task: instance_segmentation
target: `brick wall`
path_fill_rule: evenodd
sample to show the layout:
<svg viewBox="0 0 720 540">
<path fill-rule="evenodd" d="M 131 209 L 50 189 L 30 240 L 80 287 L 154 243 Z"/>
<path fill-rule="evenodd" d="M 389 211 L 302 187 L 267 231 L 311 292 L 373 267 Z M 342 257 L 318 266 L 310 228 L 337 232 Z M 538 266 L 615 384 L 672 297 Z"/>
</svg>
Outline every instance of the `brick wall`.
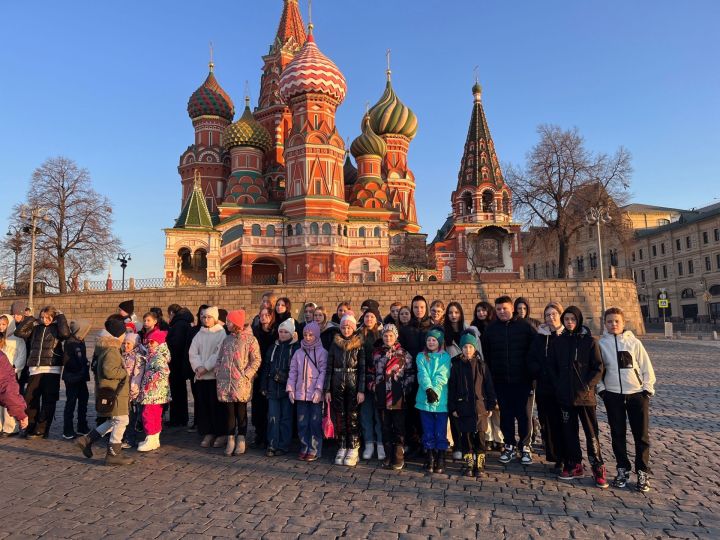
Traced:
<svg viewBox="0 0 720 540">
<path fill-rule="evenodd" d="M 564 280 L 517 280 L 508 282 L 478 283 L 422 282 L 418 283 L 336 284 L 297 286 L 279 286 L 272 289 L 280 296 L 286 296 L 293 301 L 293 315 L 297 318 L 304 302 L 312 301 L 325 306 L 331 313 L 340 301 L 348 300 L 356 310 L 365 298 L 374 298 L 380 303 L 382 315 L 387 314 L 391 303 L 396 300 L 408 303 L 415 294 L 423 294 L 429 301 L 440 299 L 447 303 L 454 300 L 462 303 L 468 319 L 477 301 L 492 301 L 504 293 L 512 297 L 523 296 L 531 303 L 531 316 L 542 318 L 541 310 L 549 300 L 558 300 L 565 306 L 576 304 L 585 315 L 585 321 L 595 334 L 599 331 L 600 309 L 600 285 L 598 281 Z M 119 302 L 133 298 L 138 318 L 152 306 L 161 306 L 164 312 L 172 302 L 187 306 L 194 312 L 203 303 L 217 305 L 226 309 L 246 308 L 255 314 L 262 293 L 269 287 L 237 287 L 163 289 L 159 290 L 87 292 L 55 296 L 36 296 L 34 302 L 36 309 L 48 304 L 54 305 L 71 318 L 91 319 L 94 328 L 100 327 L 107 316 L 116 311 Z M 608 280 L 605 285 L 607 306 L 619 306 L 626 312 L 627 328 L 639 334 L 645 333 L 635 283 L 628 280 Z M 0 306 L 7 310 L 13 299 L 7 298 Z"/>
</svg>

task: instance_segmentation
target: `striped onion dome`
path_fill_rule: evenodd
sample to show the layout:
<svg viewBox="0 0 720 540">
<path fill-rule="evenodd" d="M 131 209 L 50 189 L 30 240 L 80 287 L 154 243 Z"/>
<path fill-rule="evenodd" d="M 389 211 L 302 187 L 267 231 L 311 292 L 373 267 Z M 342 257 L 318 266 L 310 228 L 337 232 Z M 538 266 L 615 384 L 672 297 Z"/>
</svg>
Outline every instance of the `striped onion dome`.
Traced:
<svg viewBox="0 0 720 540">
<path fill-rule="evenodd" d="M 413 139 L 417 133 L 418 125 L 417 117 L 410 108 L 403 104 L 395 93 L 388 74 L 388 78 L 385 90 L 379 101 L 369 110 L 371 125 L 374 132 L 379 135 L 393 134 L 402 135 L 409 139 Z"/>
<path fill-rule="evenodd" d="M 206 115 L 211 116 L 218 116 L 230 121 L 232 121 L 235 111 L 233 101 L 220 85 L 214 75 L 214 66 L 211 61 L 209 74 L 204 82 L 191 96 L 188 103 L 187 111 L 191 119 Z"/>
<path fill-rule="evenodd" d="M 300 95 L 311 93 L 323 94 L 335 99 L 338 103 L 343 101 L 346 95 L 347 89 L 346 81 L 342 73 L 333 62 L 320 51 L 315 42 L 311 32 L 301 50 L 287 66 L 280 76 L 280 88 L 281 96 L 286 103 L 293 98 Z"/>
<path fill-rule="evenodd" d="M 356 157 L 367 155 L 374 155 L 380 157 L 385 155 L 387 148 L 385 141 L 373 131 L 370 122 L 370 117 L 367 113 L 363 118 L 362 134 L 353 141 L 350 150 L 353 156 Z"/>
<path fill-rule="evenodd" d="M 223 137 L 225 148 L 229 150 L 234 147 L 254 147 L 266 152 L 271 148 L 273 143 L 272 138 L 266 128 L 256 121 L 249 107 L 249 98 L 246 97 L 245 109 L 240 119 L 226 128 Z"/>
</svg>

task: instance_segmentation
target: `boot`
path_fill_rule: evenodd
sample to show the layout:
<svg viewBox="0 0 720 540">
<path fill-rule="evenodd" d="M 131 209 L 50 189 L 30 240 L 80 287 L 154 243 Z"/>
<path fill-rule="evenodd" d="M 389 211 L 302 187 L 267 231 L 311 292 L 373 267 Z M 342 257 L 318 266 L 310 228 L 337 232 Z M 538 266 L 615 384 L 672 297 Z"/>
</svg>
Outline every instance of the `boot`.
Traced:
<svg viewBox="0 0 720 540">
<path fill-rule="evenodd" d="M 84 456 L 88 458 L 93 458 L 92 445 L 101 438 L 100 434 L 97 430 L 93 429 L 86 435 L 84 435 L 75 439 L 75 444 L 81 449 Z"/>
<path fill-rule="evenodd" d="M 475 477 L 480 477 L 484 475 L 485 461 L 485 454 L 478 454 L 475 458 L 475 468 L 474 473 Z"/>
<path fill-rule="evenodd" d="M 434 470 L 435 473 L 440 473 L 440 474 L 444 472 L 445 464 L 445 450 L 436 450 L 436 458 Z"/>
<path fill-rule="evenodd" d="M 434 472 L 435 462 L 435 450 L 426 449 L 426 457 L 425 462 L 423 467 L 427 472 L 432 473 Z"/>
<path fill-rule="evenodd" d="M 245 436 L 241 435 L 237 435 L 235 439 L 235 444 L 234 455 L 241 455 L 245 453 L 246 449 L 246 441 Z M 228 437 L 228 441 L 233 438 L 232 437 Z"/>
<path fill-rule="evenodd" d="M 235 438 L 232 436 L 228 436 L 224 453 L 225 456 L 232 456 L 236 446 L 235 442 Z"/>
<path fill-rule="evenodd" d="M 395 451 L 394 462 L 392 466 L 393 469 L 398 471 L 403 469 L 405 464 L 404 457 L 404 449 L 403 445 L 395 445 Z"/>
<path fill-rule="evenodd" d="M 461 471 L 464 477 L 472 477 L 473 475 L 474 460 L 473 455 L 468 453 L 463 455 L 463 466 Z"/>
<path fill-rule="evenodd" d="M 209 448 L 213 446 L 215 439 L 214 435 L 210 434 L 206 435 L 205 435 L 200 444 L 201 448 Z"/>
<path fill-rule="evenodd" d="M 134 463 L 134 459 L 122 455 L 121 444 L 109 444 L 107 450 L 105 461 L 105 465 L 130 465 Z"/>
<path fill-rule="evenodd" d="M 392 468 L 392 444 L 384 444 L 382 448 L 383 448 L 383 468 Z M 380 451 L 381 447 L 378 445 L 378 457 L 380 460 Z"/>
<path fill-rule="evenodd" d="M 152 435 L 146 435 L 146 439 L 139 444 L 137 448 L 138 452 L 149 452 L 157 449 L 160 447 L 160 443 L 159 438 L 160 436 L 159 433 Z"/>
</svg>

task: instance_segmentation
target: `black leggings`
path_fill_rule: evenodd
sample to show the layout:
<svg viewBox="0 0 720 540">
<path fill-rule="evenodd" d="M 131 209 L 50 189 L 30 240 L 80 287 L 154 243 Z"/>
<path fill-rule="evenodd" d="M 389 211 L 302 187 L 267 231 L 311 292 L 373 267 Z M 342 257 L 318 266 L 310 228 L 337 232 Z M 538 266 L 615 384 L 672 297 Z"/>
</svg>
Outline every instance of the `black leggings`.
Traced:
<svg viewBox="0 0 720 540">
<path fill-rule="evenodd" d="M 48 437 L 54 416 L 57 402 L 59 399 L 61 374 L 43 373 L 30 376 L 25 391 L 24 398 L 27 404 L 28 427 L 27 432 L 31 434 L 38 434 Z"/>
<path fill-rule="evenodd" d="M 241 436 L 245 436 L 247 432 L 247 402 L 226 402 L 225 405 L 227 412 L 227 427 L 226 434 L 229 436 L 234 436 L 236 427 L 237 427 L 237 434 Z"/>
</svg>

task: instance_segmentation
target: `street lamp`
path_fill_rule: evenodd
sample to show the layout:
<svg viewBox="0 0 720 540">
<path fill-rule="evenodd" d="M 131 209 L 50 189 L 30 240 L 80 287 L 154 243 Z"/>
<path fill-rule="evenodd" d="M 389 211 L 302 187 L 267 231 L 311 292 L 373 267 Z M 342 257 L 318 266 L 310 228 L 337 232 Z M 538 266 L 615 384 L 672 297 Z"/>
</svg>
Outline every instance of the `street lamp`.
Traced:
<svg viewBox="0 0 720 540">
<path fill-rule="evenodd" d="M 20 216 L 23 221 L 27 220 L 29 231 L 31 235 L 31 260 L 29 286 L 28 307 L 33 312 L 34 277 L 35 265 L 35 255 L 36 239 L 38 232 L 41 232 L 37 226 L 38 220 L 48 221 L 47 214 L 47 208 L 39 206 L 35 206 L 29 207 L 24 204 L 21 208 Z"/>
<path fill-rule="evenodd" d="M 120 252 L 118 255 L 117 259 L 120 263 L 122 270 L 122 283 L 121 287 L 124 292 L 125 286 L 125 270 L 128 264 L 131 259 L 130 253 Z"/>
<path fill-rule="evenodd" d="M 26 232 L 23 227 L 11 226 L 7 232 L 8 240 L 8 244 L 10 248 L 14 253 L 14 276 L 13 287 L 17 295 L 18 258 L 22 250 L 22 238 L 21 234 Z"/>
<path fill-rule="evenodd" d="M 604 277 L 601 232 L 600 224 L 608 224 L 611 220 L 609 210 L 606 206 L 598 205 L 599 206 L 589 208 L 586 213 L 586 220 L 588 224 L 596 226 L 599 261 L 601 297 L 601 306 L 602 312 L 600 320 L 602 321 L 606 308 L 605 300 Z"/>
</svg>

